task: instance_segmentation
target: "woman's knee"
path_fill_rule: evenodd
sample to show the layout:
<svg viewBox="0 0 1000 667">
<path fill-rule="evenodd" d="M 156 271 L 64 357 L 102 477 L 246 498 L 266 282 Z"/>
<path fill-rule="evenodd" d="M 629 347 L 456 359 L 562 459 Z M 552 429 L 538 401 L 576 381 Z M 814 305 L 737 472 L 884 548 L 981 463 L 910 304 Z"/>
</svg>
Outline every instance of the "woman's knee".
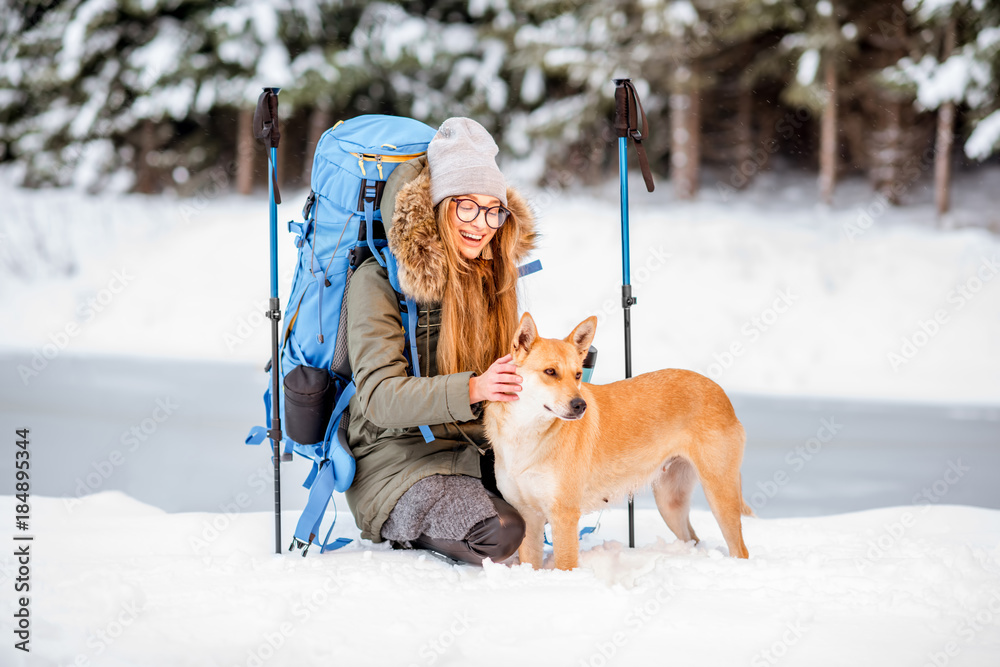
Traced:
<svg viewBox="0 0 1000 667">
<path fill-rule="evenodd" d="M 502 499 L 492 498 L 497 510 L 497 515 L 480 523 L 472 529 L 466 539 L 471 549 L 496 562 L 505 560 L 515 553 L 523 540 L 525 533 L 525 522 L 516 510 Z"/>
<path fill-rule="evenodd" d="M 504 515 L 498 514 L 498 518 L 502 517 L 505 524 L 503 527 L 503 555 L 499 556 L 499 560 L 503 560 L 511 556 L 516 553 L 524 539 L 526 527 L 525 521 L 515 509 L 511 507 L 509 513 Z"/>
</svg>

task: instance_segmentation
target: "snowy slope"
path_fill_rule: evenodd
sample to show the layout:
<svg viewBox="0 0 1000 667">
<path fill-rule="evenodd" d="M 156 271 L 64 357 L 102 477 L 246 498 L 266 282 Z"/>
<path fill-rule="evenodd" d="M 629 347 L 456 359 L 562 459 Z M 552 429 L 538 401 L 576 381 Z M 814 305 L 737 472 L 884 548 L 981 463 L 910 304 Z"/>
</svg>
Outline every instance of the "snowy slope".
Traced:
<svg viewBox="0 0 1000 667">
<path fill-rule="evenodd" d="M 710 376 L 730 391 L 1000 404 L 1000 280 L 996 280 L 1000 240 L 986 228 L 1000 229 L 1000 169 L 981 169 L 956 180 L 951 229 L 939 228 L 925 184 L 914 184 L 906 206 L 889 210 L 862 180 L 841 183 L 833 208 L 816 207 L 814 180 L 797 175 L 764 173 L 746 193 L 726 193 L 707 180 L 698 202 L 677 203 L 665 181 L 651 196 L 636 182 L 631 189 L 631 278 L 638 303 L 633 309 L 633 354 L 636 373 L 663 367 L 692 368 Z M 258 365 L 269 356 L 269 328 L 262 314 L 269 293 L 266 196 L 227 196 L 212 185 L 193 199 L 139 195 L 90 197 L 67 190 L 31 192 L 0 185 L 7 212 L 0 221 L 0 306 L 19 316 L 0 329 L 0 348 L 30 351 L 40 366 L 53 355 L 94 353 L 211 359 Z M 523 281 L 524 303 L 536 318 L 543 336 L 564 336 L 589 314 L 599 315 L 597 383 L 621 378 L 623 371 L 620 294 L 622 276 L 617 182 L 600 187 L 565 191 L 530 191 L 544 238 L 537 253 L 546 270 Z M 302 193 L 287 192 L 279 212 L 283 295 L 287 295 L 295 253 L 283 221 L 298 217 Z"/>
<path fill-rule="evenodd" d="M 598 533 L 585 539 L 581 569 L 569 573 L 490 564 L 483 568 L 452 566 L 421 552 L 396 552 L 359 540 L 351 521 L 339 521 L 336 533 L 356 540 L 339 552 L 296 557 L 271 555 L 272 517 L 267 514 L 169 514 L 108 491 L 69 506 L 61 499 L 36 498 L 33 507 L 31 659 L 11 648 L 12 595 L 0 597 L 0 631 L 8 640 L 0 651 L 2 665 L 40 667 L 59 665 L 142 666 L 457 665 L 739 665 L 872 666 L 941 664 L 992 667 L 1000 653 L 1000 511 L 951 506 L 897 507 L 816 519 L 743 519 L 750 561 L 725 558 L 722 537 L 710 513 L 694 512 L 692 522 L 705 541 L 699 546 L 677 543 L 653 509 L 637 515 L 638 550 L 625 549 L 625 515 L 619 510 L 604 513 Z M 3 589 L 9 589 L 15 563 L 8 549 L 1 558 Z M 2 515 L 13 515 L 12 497 L 0 498 Z"/>
</svg>

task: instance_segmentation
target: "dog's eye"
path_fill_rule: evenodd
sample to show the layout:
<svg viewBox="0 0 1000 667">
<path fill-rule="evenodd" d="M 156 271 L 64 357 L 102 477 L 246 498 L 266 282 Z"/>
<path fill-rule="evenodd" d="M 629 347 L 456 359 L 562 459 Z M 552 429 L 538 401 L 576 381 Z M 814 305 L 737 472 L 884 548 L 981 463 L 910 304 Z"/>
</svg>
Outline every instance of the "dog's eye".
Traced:
<svg viewBox="0 0 1000 667">
<path fill-rule="evenodd" d="M 577 372 L 575 377 L 576 377 L 577 380 L 580 380 L 582 377 L 582 372 Z"/>
<path fill-rule="evenodd" d="M 546 375 L 552 376 L 556 376 L 556 372 L 554 368 L 548 368 L 544 371 Z"/>
</svg>

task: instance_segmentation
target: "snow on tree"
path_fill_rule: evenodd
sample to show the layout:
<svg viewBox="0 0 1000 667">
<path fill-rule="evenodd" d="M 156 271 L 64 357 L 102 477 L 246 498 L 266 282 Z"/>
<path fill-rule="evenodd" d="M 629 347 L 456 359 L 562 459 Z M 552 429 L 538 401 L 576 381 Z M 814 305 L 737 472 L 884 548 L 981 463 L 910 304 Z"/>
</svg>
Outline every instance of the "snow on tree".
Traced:
<svg viewBox="0 0 1000 667">
<path fill-rule="evenodd" d="M 970 158 L 982 160 L 988 157 L 993 153 L 1000 150 L 1000 110 L 993 112 L 979 122 L 967 141 L 965 145 L 965 152 Z"/>
<path fill-rule="evenodd" d="M 196 57 L 205 41 L 197 26 L 213 7 L 213 3 L 195 0 L 176 2 L 116 2 L 112 0 L 68 0 L 39 15 L 13 42 L 0 77 L 0 89 L 21 91 L 15 100 L 0 98 L 4 120 L 3 138 L 9 157 L 23 163 L 28 184 L 71 184 L 87 189 L 110 187 L 121 189 L 134 186 L 136 177 L 141 190 L 148 151 L 168 141 L 169 123 L 185 121 L 191 114 L 199 73 L 213 65 L 210 59 Z M 168 162 L 179 164 L 182 154 L 175 152 L 167 157 Z"/>
<path fill-rule="evenodd" d="M 646 147 L 653 170 L 669 170 L 678 197 L 694 197 L 706 167 L 722 167 L 730 177 L 722 186 L 743 187 L 783 147 L 789 160 L 819 158 L 823 199 L 830 200 L 838 171 L 867 170 L 875 187 L 896 202 L 905 162 L 926 138 L 930 111 L 954 105 L 953 121 L 962 133 L 978 121 L 964 147 L 968 156 L 983 160 L 999 146 L 996 95 L 1000 5 L 982 0 L 614 0 L 598 3 L 570 3 L 563 0 L 380 0 L 67 0 L 18 10 L 0 7 L 0 162 L 18 164 L 28 185 L 70 184 L 89 189 L 112 187 L 149 191 L 171 185 L 195 191 L 220 165 L 235 166 L 239 190 L 249 192 L 261 179 L 264 154 L 250 137 L 251 112 L 262 85 L 279 85 L 283 131 L 279 175 L 306 176 L 318 135 L 339 119 L 366 112 L 415 116 L 433 125 L 454 114 L 474 117 L 495 133 L 507 166 L 515 162 L 522 177 L 558 184 L 599 178 L 614 169 L 613 78 L 632 77 L 651 123 Z M 956 43 L 949 57 L 943 55 L 948 17 L 956 16 Z M 790 112 L 796 132 L 784 134 Z"/>
<path fill-rule="evenodd" d="M 935 143 L 935 195 L 939 216 L 949 210 L 952 151 L 957 109 L 960 104 L 981 120 L 982 131 L 974 131 L 965 144 L 966 154 L 977 159 L 988 157 L 996 148 L 998 143 L 988 114 L 997 108 L 997 98 L 1000 86 L 1000 7 L 985 0 L 904 0 L 903 6 L 916 24 L 925 30 L 929 37 L 920 57 L 906 56 L 882 73 L 886 81 L 912 90 L 915 95 L 917 109 L 937 111 L 937 129 Z"/>
<path fill-rule="evenodd" d="M 352 6 L 348 2 L 293 0 L 232 0 L 220 3 L 203 0 L 70 0 L 45 13 L 10 44 L 0 75 L 0 105 L 6 159 L 23 163 L 27 185 L 72 183 L 91 190 L 112 185 L 150 192 L 163 176 L 180 184 L 196 175 L 203 178 L 237 136 L 235 132 L 220 143 L 219 133 L 240 123 L 214 118 L 227 109 L 251 109 L 262 86 L 301 83 L 303 89 L 317 90 L 317 78 L 335 82 L 337 73 L 324 49 L 336 32 L 335 20 L 322 21 L 336 9 Z M 289 112 L 307 95 L 282 97 Z M 241 119 L 240 137 L 250 134 L 246 114 Z M 299 51 L 293 62 L 288 45 Z"/>
<path fill-rule="evenodd" d="M 359 111 L 372 112 L 377 104 L 390 100 L 393 107 L 405 109 L 414 117 L 436 124 L 449 115 L 467 115 L 475 117 L 487 126 L 496 125 L 496 118 L 501 115 L 508 101 L 508 89 L 499 72 L 506 59 L 506 47 L 501 41 L 478 34 L 476 29 L 466 21 L 445 21 L 438 17 L 411 14 L 401 6 L 388 3 L 373 3 L 367 6 L 351 38 L 350 48 L 338 59 L 338 63 L 351 65 L 369 84 L 367 94 L 360 102 Z"/>
<path fill-rule="evenodd" d="M 855 33 L 856 52 L 844 77 L 846 97 L 849 104 L 844 115 L 843 128 L 847 144 L 849 167 L 866 170 L 876 192 L 890 204 L 901 204 L 922 173 L 922 154 L 931 135 L 927 120 L 914 109 L 912 93 L 869 74 L 895 62 L 912 50 L 915 40 L 920 39 L 903 10 L 901 0 L 893 0 L 854 14 L 851 26 Z"/>
<path fill-rule="evenodd" d="M 538 172 L 557 173 L 556 182 L 592 175 L 614 155 L 614 136 L 609 125 L 613 118 L 614 78 L 630 77 L 637 86 L 651 126 L 646 148 L 654 169 L 660 158 L 669 153 L 671 179 L 678 197 L 689 198 L 697 193 L 701 159 L 702 129 L 702 96 L 715 80 L 709 62 L 726 49 L 768 27 L 768 23 L 737 11 L 743 3 L 652 0 L 617 0 L 613 2 L 587 4 L 580 8 L 554 3 L 542 3 L 552 13 L 542 16 L 536 6 L 534 20 L 520 27 L 514 39 L 514 59 L 524 73 L 524 80 L 544 80 L 550 98 L 526 113 L 516 112 L 510 120 L 517 139 L 510 143 L 516 155 L 532 156 Z M 533 85 L 521 87 L 531 93 L 525 100 L 532 103 L 536 98 Z M 701 68 L 709 61 L 707 72 Z"/>
<path fill-rule="evenodd" d="M 609 68 L 616 59 L 620 27 L 628 21 L 626 3 L 616 2 L 599 5 L 572 6 L 559 2 L 530 2 L 514 0 L 509 5 L 510 17 L 506 25 L 497 27 L 511 45 L 510 76 L 518 91 L 517 103 L 509 118 L 503 140 L 522 173 L 556 187 L 590 176 L 594 167 L 602 163 L 612 136 L 608 135 L 613 104 L 614 86 Z M 620 69 L 616 75 L 627 76 L 627 70 Z M 593 42 L 601 42 L 602 48 L 594 49 Z"/>
<path fill-rule="evenodd" d="M 818 0 L 804 3 L 804 20 L 800 30 L 789 34 L 782 40 L 781 46 L 791 56 L 798 55 L 794 78 L 785 92 L 786 99 L 794 104 L 807 108 L 820 116 L 819 179 L 820 199 L 827 204 L 832 203 L 841 152 L 839 138 L 838 109 L 841 102 L 841 79 L 847 62 L 856 49 L 854 41 L 856 30 L 845 20 L 849 9 L 845 0 Z"/>
</svg>

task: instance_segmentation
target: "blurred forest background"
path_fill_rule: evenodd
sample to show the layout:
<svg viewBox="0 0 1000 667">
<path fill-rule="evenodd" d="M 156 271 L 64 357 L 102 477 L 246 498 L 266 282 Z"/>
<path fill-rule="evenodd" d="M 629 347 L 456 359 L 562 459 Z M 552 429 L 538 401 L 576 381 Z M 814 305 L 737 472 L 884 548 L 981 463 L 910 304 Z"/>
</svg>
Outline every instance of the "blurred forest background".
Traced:
<svg viewBox="0 0 1000 667">
<path fill-rule="evenodd" d="M 815 171 L 818 200 L 831 202 L 839 177 L 862 173 L 890 203 L 903 203 L 914 182 L 934 182 L 938 211 L 947 211 L 952 173 L 989 161 L 1000 146 L 1000 2 L 989 0 L 510 0 L 363 2 L 352 0 L 5 0 L 0 10 L 0 161 L 27 187 L 72 185 L 81 189 L 196 194 L 201 187 L 228 188 L 248 193 L 264 181 L 265 153 L 251 138 L 252 109 L 263 85 L 281 86 L 282 139 L 278 165 L 283 186 L 307 187 L 313 148 L 322 132 L 339 120 L 368 112 L 413 116 L 435 126 L 454 114 L 474 117 L 495 133 L 507 166 L 516 166 L 519 179 L 554 187 L 603 179 L 618 172 L 612 128 L 614 77 L 630 76 L 637 84 L 651 126 L 646 146 L 654 172 L 668 176 L 678 198 L 695 198 L 700 187 L 739 190 L 765 169 L 786 168 Z"/>
</svg>

